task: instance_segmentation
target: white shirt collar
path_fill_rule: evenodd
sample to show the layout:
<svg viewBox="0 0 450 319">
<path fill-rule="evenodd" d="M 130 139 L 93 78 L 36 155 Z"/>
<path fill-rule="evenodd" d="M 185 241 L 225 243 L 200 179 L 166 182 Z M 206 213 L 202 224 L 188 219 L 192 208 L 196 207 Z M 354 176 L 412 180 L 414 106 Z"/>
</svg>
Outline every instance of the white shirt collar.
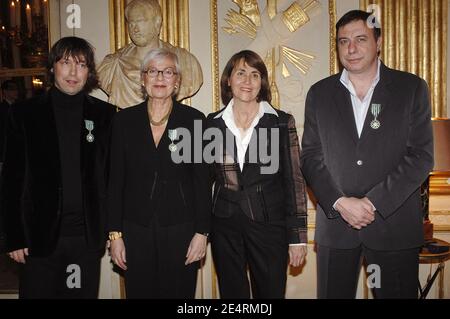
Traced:
<svg viewBox="0 0 450 319">
<path fill-rule="evenodd" d="M 265 101 L 260 101 L 259 106 L 258 119 L 259 119 L 265 114 L 270 114 L 274 115 L 278 117 L 278 113 L 276 111 L 269 103 Z M 226 107 L 222 109 L 222 111 L 217 114 L 214 118 L 216 119 L 222 117 L 229 118 L 231 117 L 234 122 L 234 117 L 232 113 L 232 109 L 234 104 L 234 99 L 231 99 L 231 100 Z"/>
<path fill-rule="evenodd" d="M 278 117 L 278 113 L 276 111 L 268 102 L 264 101 L 259 103 L 259 111 L 250 125 L 250 126 L 245 132 L 241 133 L 237 127 L 234 119 L 233 108 L 234 103 L 233 98 L 224 109 L 220 113 L 215 116 L 215 119 L 222 117 L 225 124 L 235 137 L 235 140 L 237 152 L 237 158 L 241 172 L 243 169 L 245 159 L 245 155 L 253 133 L 254 129 L 259 122 L 262 117 L 266 114 L 272 114 Z"/>
<path fill-rule="evenodd" d="M 353 90 L 354 91 L 353 85 L 349 79 L 348 71 L 345 69 L 344 69 L 341 75 L 340 80 L 343 85 L 349 90 L 351 91 Z M 376 76 L 373 81 L 371 88 L 374 88 L 378 83 L 380 79 L 380 71 L 381 65 L 381 61 L 378 57 L 377 68 L 377 72 Z"/>
</svg>

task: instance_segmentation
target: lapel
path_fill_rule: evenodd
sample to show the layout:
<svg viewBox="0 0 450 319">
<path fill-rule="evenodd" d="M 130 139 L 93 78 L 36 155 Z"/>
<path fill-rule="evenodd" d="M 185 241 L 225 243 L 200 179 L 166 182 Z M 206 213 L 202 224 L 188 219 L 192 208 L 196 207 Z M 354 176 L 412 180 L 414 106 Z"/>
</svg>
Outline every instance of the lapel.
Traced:
<svg viewBox="0 0 450 319">
<path fill-rule="evenodd" d="M 147 112 L 147 100 L 137 107 L 140 107 L 139 117 L 138 121 L 142 121 L 142 125 L 144 129 L 144 133 L 143 136 L 147 136 L 145 145 L 146 144 L 149 151 L 149 156 L 153 156 L 154 154 L 158 154 L 158 156 L 171 157 L 169 146 L 172 142 L 168 135 L 168 131 L 174 129 L 184 126 L 182 121 L 183 119 L 179 111 L 180 106 L 178 102 L 174 101 L 173 103 L 173 107 L 166 126 L 159 142 L 158 146 L 156 147 L 154 140 L 150 122 Z M 179 135 L 175 141 L 179 139 Z"/>
<path fill-rule="evenodd" d="M 337 78 L 335 96 L 334 101 L 335 107 L 338 111 L 340 115 L 343 127 L 349 136 L 356 145 L 359 139 L 353 111 L 350 93 L 340 81 L 340 75 L 336 75 L 336 80 Z"/>
<path fill-rule="evenodd" d="M 383 117 L 386 113 L 385 111 L 389 106 L 391 99 L 391 92 L 389 87 L 391 80 L 389 69 L 382 63 L 380 67 L 380 79 L 374 91 L 365 120 L 360 139 L 360 143 L 380 130 L 376 130 L 371 128 L 370 124 L 374 117 L 371 112 L 371 104 L 381 104 L 381 109 L 380 113 L 377 118 L 383 126 Z"/>
<path fill-rule="evenodd" d="M 80 133 L 80 160 L 82 179 L 84 185 L 87 178 L 93 177 L 92 170 L 95 163 L 95 151 L 96 145 L 100 142 L 98 136 L 100 123 L 98 123 L 98 120 L 94 111 L 90 97 L 86 95 L 83 100 L 83 105 L 82 116 L 80 126 L 81 126 Z M 94 142 L 88 142 L 87 137 L 89 131 L 86 127 L 86 120 L 93 122 L 93 129 L 91 133 L 94 137 Z"/>
<path fill-rule="evenodd" d="M 222 162 L 220 165 L 221 169 L 220 170 L 223 174 L 223 178 L 226 184 L 227 183 L 233 184 L 233 181 L 237 181 L 238 185 L 242 185 L 242 173 L 239 166 L 237 154 L 236 140 L 233 134 L 227 127 L 222 117 L 217 118 L 212 118 L 212 126 L 220 129 L 222 133 L 223 137 L 223 146 L 222 144 L 223 154 Z M 227 144 L 227 139 L 231 138 L 233 143 L 229 142 Z M 229 169 L 232 164 L 233 169 Z M 229 161 L 232 157 L 233 162 Z M 224 108 L 220 111 L 223 112 Z"/>
<path fill-rule="evenodd" d="M 224 145 L 223 146 L 223 151 L 224 163 L 229 163 L 229 160 L 225 161 L 225 157 L 232 157 L 234 162 L 238 165 L 237 150 L 236 145 L 236 141 L 235 137 L 232 132 L 228 129 L 222 117 L 218 117 L 220 118 L 213 118 L 213 122 L 214 122 L 213 126 L 219 128 L 222 132 Z M 227 144 L 227 138 L 231 138 L 233 139 L 232 143 L 228 142 Z M 240 173 L 240 169 L 238 169 L 238 173 Z M 224 108 L 220 111 L 223 112 Z"/>
<path fill-rule="evenodd" d="M 182 119 L 180 115 L 180 111 L 179 109 L 181 106 L 174 99 L 173 103 L 173 107 L 166 126 L 157 148 L 157 152 L 164 152 L 170 156 L 170 153 L 169 146 L 172 142 L 170 139 L 168 134 L 169 130 L 173 130 L 184 126 L 182 123 Z M 179 136 L 177 136 L 177 139 L 179 139 Z"/>
<path fill-rule="evenodd" d="M 258 132 L 260 128 L 270 128 L 275 127 L 273 120 L 274 116 L 270 114 L 265 113 L 261 118 L 258 123 L 255 127 L 253 132 L 250 143 L 246 151 L 244 163 L 242 173 L 243 176 L 254 176 L 251 172 L 258 170 L 259 171 L 255 174 L 259 174 L 260 165 L 254 163 L 250 163 L 250 157 L 249 153 L 252 143 L 256 143 L 255 144 L 259 153 L 259 147 L 260 147 L 258 138 L 259 138 Z M 267 138 L 269 139 L 268 143 L 270 143 L 270 133 L 268 132 Z M 257 161 L 260 161 L 259 156 L 257 153 Z"/>
<path fill-rule="evenodd" d="M 61 171 L 60 158 L 59 143 L 56 124 L 56 121 L 49 90 L 43 96 L 38 99 L 38 107 L 34 108 L 35 112 L 32 121 L 35 134 L 41 135 L 40 140 L 45 142 L 42 144 L 38 143 L 36 151 L 36 154 L 43 154 L 46 162 L 46 163 L 42 165 L 53 167 L 57 183 L 61 184 Z"/>
<path fill-rule="evenodd" d="M 148 116 L 147 110 L 147 106 L 148 100 L 146 100 L 139 105 L 140 111 L 137 120 L 142 122 L 143 134 L 146 138 L 146 144 L 149 151 L 150 149 L 150 154 L 160 153 L 164 146 L 163 143 L 168 145 L 167 138 L 168 140 L 167 133 L 169 127 L 172 123 L 173 115 L 175 112 L 175 103 L 173 106 L 172 112 L 169 117 L 166 127 L 163 133 L 157 147 L 154 141 L 153 132 L 152 132 L 150 120 Z"/>
<path fill-rule="evenodd" d="M 371 104 L 381 104 L 381 112 L 377 118 L 381 123 L 384 111 L 388 106 L 389 102 L 390 91 L 389 87 L 391 80 L 389 70 L 383 63 L 381 63 L 380 70 L 380 79 L 375 89 L 371 99 L 362 132 L 360 138 L 358 135 L 351 101 L 350 94 L 343 84 L 340 81 L 340 75 L 337 76 L 335 99 L 334 100 L 336 107 L 338 110 L 343 124 L 347 133 L 351 137 L 355 144 L 360 142 L 375 133 L 375 130 L 370 127 L 370 123 L 374 118 L 371 112 Z"/>
</svg>

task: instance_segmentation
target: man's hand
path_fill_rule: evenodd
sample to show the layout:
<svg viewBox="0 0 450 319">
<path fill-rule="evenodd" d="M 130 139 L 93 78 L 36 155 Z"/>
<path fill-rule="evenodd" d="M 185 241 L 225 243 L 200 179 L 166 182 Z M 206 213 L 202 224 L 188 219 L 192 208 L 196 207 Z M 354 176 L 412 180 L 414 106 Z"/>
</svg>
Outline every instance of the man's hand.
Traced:
<svg viewBox="0 0 450 319">
<path fill-rule="evenodd" d="M 206 236 L 202 234 L 196 233 L 193 237 L 190 243 L 186 256 L 186 260 L 185 265 L 187 265 L 193 262 L 201 260 L 205 255 L 206 254 L 207 236 Z"/>
<path fill-rule="evenodd" d="M 18 263 L 26 264 L 25 258 L 25 256 L 28 256 L 28 248 L 23 248 L 25 249 L 19 249 L 8 253 L 9 257 L 11 258 Z"/>
<path fill-rule="evenodd" d="M 372 203 L 367 199 L 360 199 L 352 197 L 341 197 L 336 203 L 335 207 L 342 217 L 349 225 L 358 230 L 368 225 L 374 221 L 375 217 L 374 209 Z"/>
<path fill-rule="evenodd" d="M 307 254 L 307 246 L 305 245 L 290 245 L 289 248 L 289 265 L 294 266 L 292 267 L 297 267 L 303 264 L 305 260 L 305 258 Z"/>
<path fill-rule="evenodd" d="M 376 209 L 372 202 L 366 197 L 365 197 L 360 200 L 362 200 L 366 203 L 370 205 L 371 206 L 373 211 L 377 210 Z"/>
</svg>

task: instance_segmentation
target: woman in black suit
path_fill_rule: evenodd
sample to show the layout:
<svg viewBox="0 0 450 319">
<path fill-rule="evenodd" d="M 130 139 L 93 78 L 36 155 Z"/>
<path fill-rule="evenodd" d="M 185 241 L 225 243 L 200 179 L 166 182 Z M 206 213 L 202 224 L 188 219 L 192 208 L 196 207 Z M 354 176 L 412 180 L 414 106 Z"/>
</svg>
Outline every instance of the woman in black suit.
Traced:
<svg viewBox="0 0 450 319">
<path fill-rule="evenodd" d="M 114 120 L 111 147 L 111 159 L 109 189 L 109 232 L 111 256 L 113 262 L 125 271 L 125 284 L 127 298 L 194 298 L 199 261 L 204 257 L 210 225 L 210 188 L 208 168 L 204 163 L 194 163 L 188 160 L 177 164 L 173 159 L 180 150 L 176 143 L 182 130 L 190 132 L 194 136 L 194 125 L 202 125 L 205 119 L 204 115 L 196 109 L 178 103 L 174 98 L 180 85 L 180 71 L 177 55 L 160 47 L 149 52 L 143 61 L 141 69 L 143 90 L 147 98 L 143 103 L 120 111 Z M 192 148 L 193 155 L 194 143 L 192 139 L 188 143 Z"/>
<path fill-rule="evenodd" d="M 292 266 L 298 266 L 303 263 L 306 254 L 307 234 L 306 188 L 300 169 L 300 150 L 295 123 L 293 116 L 270 106 L 271 96 L 267 70 L 262 59 L 252 51 L 244 50 L 234 55 L 226 65 L 221 78 L 221 95 L 225 108 L 208 116 L 208 126 L 218 128 L 226 138 L 223 148 L 222 158 L 214 163 L 214 175 L 215 179 L 211 247 L 219 281 L 221 298 L 250 298 L 250 287 L 247 277 L 247 267 L 249 268 L 252 287 L 252 296 L 256 298 L 284 298 L 288 257 Z"/>
</svg>

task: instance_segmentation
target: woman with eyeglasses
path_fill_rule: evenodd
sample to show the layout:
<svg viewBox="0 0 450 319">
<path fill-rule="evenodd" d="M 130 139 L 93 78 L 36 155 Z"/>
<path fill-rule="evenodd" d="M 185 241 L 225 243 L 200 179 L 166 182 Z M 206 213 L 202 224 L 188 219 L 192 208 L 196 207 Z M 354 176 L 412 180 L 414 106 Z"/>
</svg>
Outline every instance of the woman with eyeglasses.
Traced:
<svg viewBox="0 0 450 319">
<path fill-rule="evenodd" d="M 124 109 L 117 114 L 113 126 L 111 146 L 109 184 L 109 237 L 112 262 L 124 270 L 126 298 L 194 298 L 199 261 L 205 256 L 208 235 L 210 228 L 210 186 L 208 168 L 203 162 L 195 163 L 192 158 L 179 161 L 180 154 L 194 154 L 194 126 L 204 127 L 205 116 L 199 111 L 191 107 L 178 103 L 175 98 L 181 82 L 181 72 L 177 56 L 167 49 L 159 48 L 150 51 L 143 60 L 141 67 L 141 80 L 145 101 L 133 107 Z"/>
</svg>

